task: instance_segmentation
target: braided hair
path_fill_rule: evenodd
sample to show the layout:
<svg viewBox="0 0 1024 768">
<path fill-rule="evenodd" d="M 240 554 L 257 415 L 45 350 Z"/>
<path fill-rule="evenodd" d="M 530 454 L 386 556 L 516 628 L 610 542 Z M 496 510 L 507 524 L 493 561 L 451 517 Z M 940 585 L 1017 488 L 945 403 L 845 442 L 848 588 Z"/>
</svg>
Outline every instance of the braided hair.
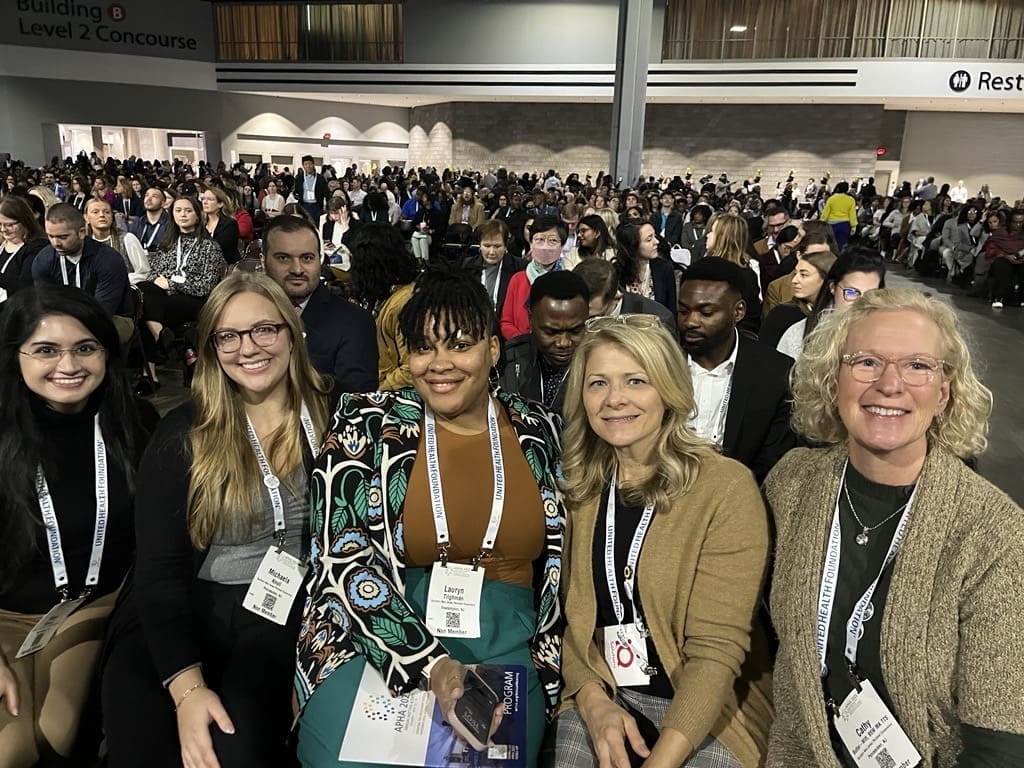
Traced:
<svg viewBox="0 0 1024 768">
<path fill-rule="evenodd" d="M 453 337 L 461 332 L 479 340 L 495 335 L 497 331 L 497 319 L 494 307 L 479 277 L 479 269 L 459 267 L 445 260 L 431 266 L 418 278 L 413 294 L 399 314 L 399 327 L 409 351 L 426 343 L 428 333 L 427 322 L 431 323 L 429 333 L 436 339 Z"/>
</svg>

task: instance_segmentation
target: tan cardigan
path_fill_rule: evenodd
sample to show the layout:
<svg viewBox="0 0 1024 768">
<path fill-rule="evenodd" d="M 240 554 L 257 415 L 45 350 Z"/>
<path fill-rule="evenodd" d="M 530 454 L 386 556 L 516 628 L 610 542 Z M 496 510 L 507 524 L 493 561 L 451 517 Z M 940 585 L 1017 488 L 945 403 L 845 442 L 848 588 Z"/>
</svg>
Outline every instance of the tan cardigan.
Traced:
<svg viewBox="0 0 1024 768">
<path fill-rule="evenodd" d="M 1008 497 L 945 450 L 932 447 L 926 459 L 904 540 L 896 560 L 881 627 L 881 659 L 884 679 L 894 705 L 896 717 L 923 758 L 921 768 L 953 767 L 961 750 L 959 724 L 1024 734 L 1024 515 Z M 765 492 L 776 521 L 777 541 L 771 598 L 772 616 L 781 644 L 774 675 L 777 715 L 771 734 L 768 765 L 780 768 L 825 768 L 840 765 L 831 748 L 815 641 L 817 604 L 827 540 L 847 449 L 843 446 L 826 449 L 796 449 L 787 454 L 765 479 Z"/>
<path fill-rule="evenodd" d="M 755 651 L 751 652 L 751 625 L 767 559 L 768 523 L 762 500 L 750 471 L 736 461 L 716 455 L 706 461 L 692 489 L 679 497 L 671 509 L 656 512 L 639 560 L 637 586 L 655 647 L 676 691 L 663 725 L 683 733 L 695 747 L 713 733 L 746 768 L 762 765 L 772 716 L 770 664 L 762 632 L 754 632 Z M 591 558 L 600 499 L 569 509 L 567 581 L 563 581 L 567 626 L 563 642 L 562 669 L 565 685 L 562 702 L 568 707 L 584 683 L 597 682 L 614 692 L 614 678 L 595 639 L 597 605 Z"/>
<path fill-rule="evenodd" d="M 413 294 L 415 283 L 410 283 L 396 289 L 382 305 L 376 318 L 377 340 L 379 357 L 378 374 L 380 391 L 391 391 L 412 386 L 412 380 L 408 365 L 408 355 L 403 337 L 399 329 L 398 315 Z"/>
</svg>

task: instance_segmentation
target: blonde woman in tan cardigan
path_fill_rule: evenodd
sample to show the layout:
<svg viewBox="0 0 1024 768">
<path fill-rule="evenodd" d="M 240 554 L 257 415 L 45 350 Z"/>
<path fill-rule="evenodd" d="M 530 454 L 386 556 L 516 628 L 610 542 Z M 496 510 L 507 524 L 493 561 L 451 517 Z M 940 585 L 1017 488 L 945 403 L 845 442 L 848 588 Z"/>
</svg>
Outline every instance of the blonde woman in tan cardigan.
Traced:
<svg viewBox="0 0 1024 768">
<path fill-rule="evenodd" d="M 716 453 L 685 425 L 694 403 L 687 366 L 677 343 L 654 316 L 593 317 L 571 368 L 565 406 L 564 469 L 570 524 L 568 579 L 563 581 L 567 623 L 563 647 L 564 709 L 556 725 L 556 766 L 619 768 L 642 764 L 647 768 L 754 768 L 762 764 L 771 714 L 769 665 L 762 641 L 752 653 L 752 621 L 767 558 L 768 530 L 766 514 L 754 479 L 745 467 Z"/>
<path fill-rule="evenodd" d="M 777 716 L 771 735 L 768 764 L 772 768 L 891 766 L 1007 768 L 1024 764 L 1024 518 L 1018 506 L 964 463 L 984 450 L 992 395 L 976 378 L 952 308 L 914 291 L 885 289 L 866 293 L 845 312 L 833 313 L 812 332 L 792 374 L 795 428 L 812 440 L 832 447 L 793 450 L 775 466 L 764 484 L 778 536 L 770 607 L 781 644 L 774 675 Z"/>
</svg>

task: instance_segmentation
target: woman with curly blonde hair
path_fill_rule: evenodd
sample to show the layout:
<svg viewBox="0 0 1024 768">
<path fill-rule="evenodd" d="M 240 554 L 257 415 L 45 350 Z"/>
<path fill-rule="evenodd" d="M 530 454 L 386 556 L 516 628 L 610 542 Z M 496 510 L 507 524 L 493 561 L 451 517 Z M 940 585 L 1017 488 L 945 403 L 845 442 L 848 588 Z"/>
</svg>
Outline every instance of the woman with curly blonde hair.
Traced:
<svg viewBox="0 0 1024 768">
<path fill-rule="evenodd" d="M 572 364 L 564 409 L 564 487 L 571 526 L 567 544 L 571 569 L 563 583 L 567 626 L 563 645 L 564 709 L 556 725 L 555 766 L 629 766 L 637 757 L 658 768 L 709 766 L 753 768 L 762 764 L 771 718 L 769 662 L 753 612 L 761 587 L 768 546 L 767 519 L 754 478 L 742 465 L 717 453 L 686 425 L 695 404 L 687 365 L 677 342 L 654 315 L 624 315 L 592 318 Z"/>
<path fill-rule="evenodd" d="M 884 289 L 866 293 L 845 312 L 831 314 L 807 337 L 804 352 L 792 370 L 794 428 L 824 448 L 791 450 L 766 478 L 765 493 L 774 515 L 777 538 L 771 608 L 781 645 L 775 670 L 777 717 L 769 745 L 768 766 L 859 766 L 854 755 L 889 753 L 896 764 L 930 766 L 1019 765 L 1024 748 L 1024 704 L 1004 693 L 1024 688 L 1020 616 L 1024 613 L 1024 522 L 1019 507 L 966 464 L 984 450 L 993 397 L 975 375 L 969 350 L 952 307 L 915 291 Z"/>
</svg>

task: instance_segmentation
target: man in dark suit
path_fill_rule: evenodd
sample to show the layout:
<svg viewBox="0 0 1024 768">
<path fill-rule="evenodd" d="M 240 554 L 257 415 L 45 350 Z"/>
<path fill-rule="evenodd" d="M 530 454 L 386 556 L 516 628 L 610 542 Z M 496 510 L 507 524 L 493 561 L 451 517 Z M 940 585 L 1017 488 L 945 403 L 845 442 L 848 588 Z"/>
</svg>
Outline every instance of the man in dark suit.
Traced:
<svg viewBox="0 0 1024 768">
<path fill-rule="evenodd" d="M 264 268 L 267 275 L 282 287 L 301 317 L 306 335 L 306 342 L 314 367 L 321 373 L 333 376 L 332 408 L 342 393 L 376 391 L 378 383 L 378 354 L 375 323 L 369 312 L 332 294 L 319 280 L 321 269 L 320 242 L 314 227 L 299 217 L 279 216 L 269 221 L 264 234 Z"/>
<path fill-rule="evenodd" d="M 671 192 L 665 190 L 660 197 L 661 208 L 651 214 L 650 223 L 655 229 L 671 246 L 680 244 L 682 235 L 683 220 L 681 215 L 675 210 L 675 199 Z"/>
<path fill-rule="evenodd" d="M 564 400 L 566 379 L 576 350 L 583 336 L 588 318 L 589 292 L 583 279 L 572 272 L 560 270 L 541 275 L 532 283 L 530 295 L 530 333 L 523 334 L 508 341 L 505 349 L 505 363 L 499 382 L 502 388 L 528 399 L 537 401 L 560 413 Z"/>
<path fill-rule="evenodd" d="M 474 233 L 479 244 L 479 252 L 466 258 L 463 266 L 481 269 L 481 281 L 494 303 L 497 316 L 501 316 L 510 280 L 515 273 L 525 268 L 527 262 L 510 254 L 507 247 L 510 241 L 510 232 L 505 222 L 499 219 L 490 219 L 476 229 Z"/>
<path fill-rule="evenodd" d="M 759 484 L 779 459 L 796 444 L 796 436 L 789 427 L 790 413 L 788 377 L 792 359 L 737 332 L 736 327 L 745 316 L 746 308 L 742 297 L 745 283 L 741 268 L 720 258 L 708 257 L 691 266 L 679 292 L 678 323 L 683 349 L 688 353 L 697 413 L 689 421 L 699 435 L 721 448 L 723 454 L 741 462 L 750 468 Z"/>
<path fill-rule="evenodd" d="M 293 194 L 296 200 L 300 202 L 313 219 L 314 223 L 318 225 L 321 217 L 325 213 L 330 191 L 327 182 L 323 175 L 316 172 L 312 155 L 307 155 L 302 158 L 302 169 L 296 172 L 294 180 Z"/>
</svg>

